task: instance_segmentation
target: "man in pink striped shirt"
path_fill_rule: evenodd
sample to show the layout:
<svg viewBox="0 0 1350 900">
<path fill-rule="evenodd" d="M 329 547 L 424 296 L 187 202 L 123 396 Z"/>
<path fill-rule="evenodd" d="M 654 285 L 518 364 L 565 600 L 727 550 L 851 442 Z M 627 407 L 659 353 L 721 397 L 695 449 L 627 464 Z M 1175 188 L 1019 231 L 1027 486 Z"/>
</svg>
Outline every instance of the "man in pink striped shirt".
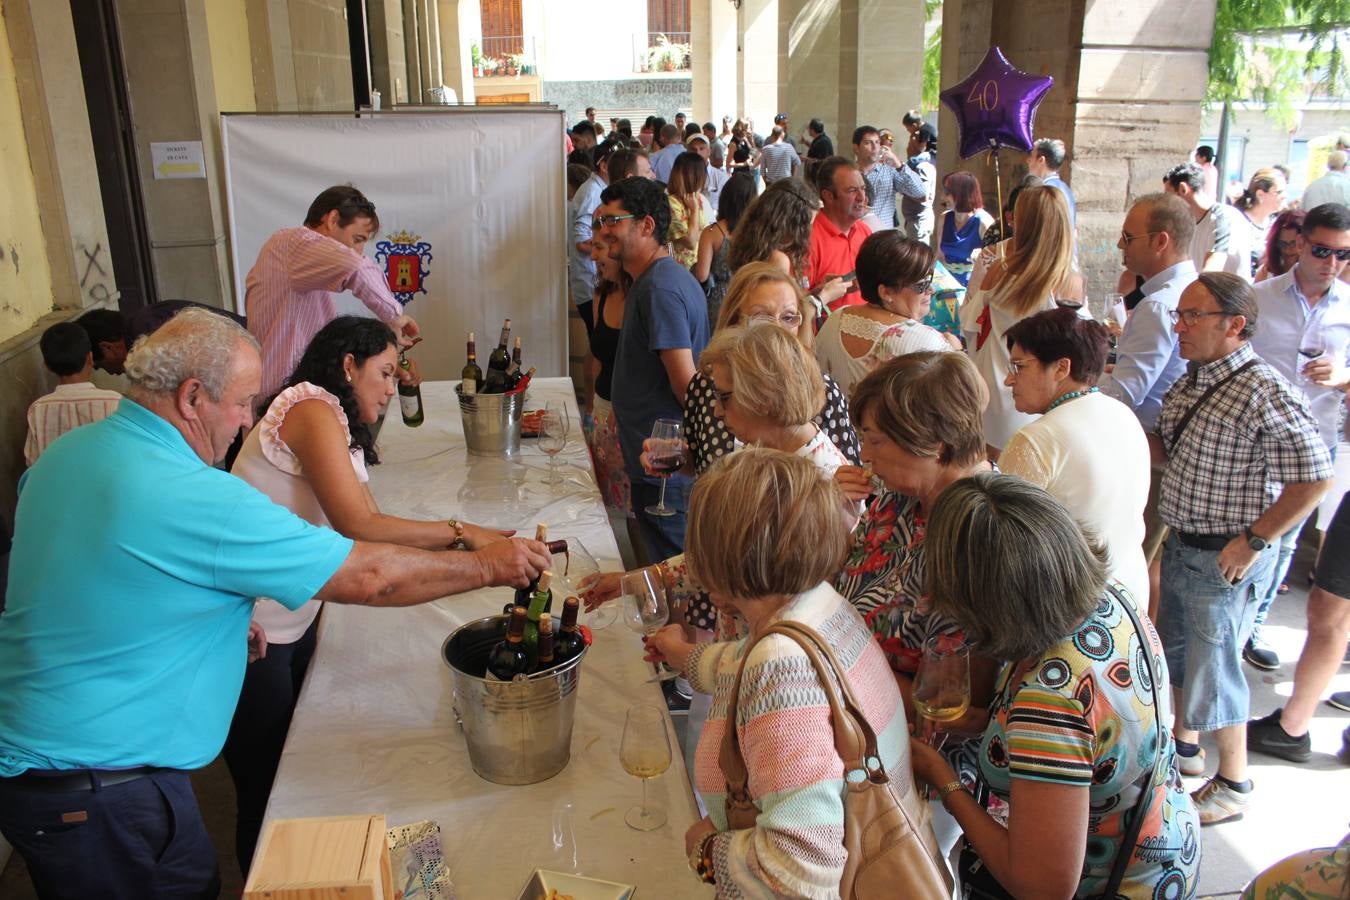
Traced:
<svg viewBox="0 0 1350 900">
<path fill-rule="evenodd" d="M 375 262 L 363 255 L 364 246 L 380 228 L 375 207 L 357 188 L 347 185 L 327 188 L 311 204 L 303 226 L 283 229 L 268 238 L 246 278 L 246 312 L 249 330 L 258 338 L 262 348 L 263 374 L 259 400 L 270 397 L 283 385 L 316 332 L 337 316 L 334 292 L 350 291 L 394 330 L 404 348 L 420 336 L 417 324 L 390 293 L 384 275 Z"/>
<path fill-rule="evenodd" d="M 90 381 L 93 368 L 92 344 L 84 328 L 74 322 L 63 322 L 52 326 L 45 331 L 40 340 L 40 348 L 45 366 L 59 378 L 56 390 L 33 401 L 27 412 L 29 430 L 24 450 L 26 464 L 31 467 L 51 443 L 70 430 L 103 419 L 115 411 L 122 398 L 120 393 L 95 387 Z"/>
</svg>

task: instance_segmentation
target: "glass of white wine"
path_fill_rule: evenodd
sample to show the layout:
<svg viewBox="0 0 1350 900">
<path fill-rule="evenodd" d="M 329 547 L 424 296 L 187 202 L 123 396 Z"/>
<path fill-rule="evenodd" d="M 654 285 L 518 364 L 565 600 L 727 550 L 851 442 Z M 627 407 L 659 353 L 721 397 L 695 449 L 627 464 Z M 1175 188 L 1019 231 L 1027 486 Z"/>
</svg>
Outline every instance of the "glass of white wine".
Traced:
<svg viewBox="0 0 1350 900">
<path fill-rule="evenodd" d="M 670 622 L 670 612 L 666 597 L 665 585 L 659 570 L 655 567 L 646 567 L 626 574 L 621 578 L 620 586 L 625 625 L 634 631 L 649 637 Z M 648 681 L 673 680 L 679 676 L 679 671 L 667 668 Z"/>
<path fill-rule="evenodd" d="M 667 818 L 664 810 L 647 805 L 647 779 L 661 775 L 670 767 L 672 757 L 664 711 L 653 705 L 634 705 L 628 709 L 620 747 L 621 764 L 627 773 L 642 780 L 642 805 L 629 808 L 624 819 L 630 827 L 640 831 L 651 831 L 664 825 Z"/>
<path fill-rule="evenodd" d="M 968 711 L 970 700 L 969 646 L 959 639 L 942 635 L 936 635 L 925 641 L 921 660 L 914 681 L 912 698 L 916 709 L 922 717 L 940 725 L 956 721 Z"/>
</svg>

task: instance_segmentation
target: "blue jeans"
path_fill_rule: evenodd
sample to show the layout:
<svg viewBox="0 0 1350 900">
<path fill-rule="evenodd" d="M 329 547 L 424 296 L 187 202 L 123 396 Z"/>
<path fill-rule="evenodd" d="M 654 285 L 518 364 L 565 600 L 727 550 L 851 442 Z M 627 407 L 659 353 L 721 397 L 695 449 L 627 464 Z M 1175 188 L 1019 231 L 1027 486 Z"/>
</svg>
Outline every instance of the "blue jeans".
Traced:
<svg viewBox="0 0 1350 900">
<path fill-rule="evenodd" d="M 631 478 L 632 507 L 636 517 L 647 564 L 653 564 L 679 554 L 683 552 L 689 492 L 693 481 L 686 476 L 673 476 L 668 479 L 665 496 L 665 505 L 677 511 L 676 515 L 663 517 L 650 515 L 644 510 L 647 506 L 656 504 L 661 490 L 660 481 L 643 476 Z"/>
<path fill-rule="evenodd" d="M 1176 716 L 1187 730 L 1212 731 L 1246 722 L 1249 710 L 1249 690 L 1241 664 L 1241 651 L 1251 633 L 1258 607 L 1270 583 L 1278 553 L 1273 545 L 1261 553 L 1241 580 L 1230 584 L 1218 569 L 1218 551 L 1201 550 L 1185 545 L 1174 532 L 1164 543 L 1161 574 L 1161 595 L 1158 626 L 1173 686 L 1183 692 Z"/>
<path fill-rule="evenodd" d="M 208 836 L 187 773 L 166 771 L 96 790 L 49 792 L 33 790 L 16 781 L 0 780 L 0 831 L 24 859 L 38 896 L 45 898 L 107 898 L 111 900 L 186 900 L 219 896 L 220 878 L 215 851 Z"/>
<path fill-rule="evenodd" d="M 1270 608 L 1277 596 L 1279 588 L 1284 581 L 1291 566 L 1301 532 L 1311 516 L 1311 512 L 1308 517 L 1303 518 L 1278 540 L 1278 553 L 1269 589 L 1265 592 L 1258 608 L 1251 636 L 1253 640 L 1259 639 L 1261 628 L 1267 617 Z"/>
</svg>

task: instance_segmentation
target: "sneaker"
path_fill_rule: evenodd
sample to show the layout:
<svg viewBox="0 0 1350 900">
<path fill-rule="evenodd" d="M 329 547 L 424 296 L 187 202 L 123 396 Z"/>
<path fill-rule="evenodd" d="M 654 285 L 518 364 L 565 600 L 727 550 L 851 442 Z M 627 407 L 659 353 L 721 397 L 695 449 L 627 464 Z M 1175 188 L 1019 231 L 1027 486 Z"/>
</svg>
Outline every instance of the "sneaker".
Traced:
<svg viewBox="0 0 1350 900">
<path fill-rule="evenodd" d="M 1210 779 L 1200 788 L 1192 793 L 1191 797 L 1196 806 L 1201 825 L 1203 826 L 1241 819 L 1245 813 L 1249 802 L 1250 793 L 1241 793 L 1232 789 L 1216 775 Z"/>
<path fill-rule="evenodd" d="M 1297 737 L 1289 735 L 1283 728 L 1281 722 L 1281 710 L 1277 709 L 1268 716 L 1249 721 L 1247 725 L 1247 745 L 1249 750 L 1262 753 L 1298 763 L 1307 762 L 1311 757 L 1311 739 L 1307 732 Z"/>
<path fill-rule="evenodd" d="M 1204 775 L 1206 767 L 1206 758 L 1205 751 L 1202 747 L 1194 756 L 1184 756 L 1178 753 L 1176 757 L 1179 770 L 1182 775 L 1191 777 Z"/>
<path fill-rule="evenodd" d="M 1265 671 L 1274 671 L 1280 668 L 1280 660 L 1278 654 L 1267 647 L 1257 644 L 1253 638 L 1246 643 L 1243 650 L 1242 657 L 1244 661 L 1256 668 Z"/>
<path fill-rule="evenodd" d="M 1350 691 L 1334 692 L 1328 697 L 1327 702 L 1332 706 L 1340 710 L 1350 712 Z"/>
</svg>

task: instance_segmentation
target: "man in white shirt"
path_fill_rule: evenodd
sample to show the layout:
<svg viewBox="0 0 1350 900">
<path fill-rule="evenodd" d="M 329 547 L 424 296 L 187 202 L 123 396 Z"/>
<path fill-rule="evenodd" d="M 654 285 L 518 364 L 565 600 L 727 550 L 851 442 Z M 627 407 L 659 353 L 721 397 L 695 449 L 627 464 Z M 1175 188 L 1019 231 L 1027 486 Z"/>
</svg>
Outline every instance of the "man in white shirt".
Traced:
<svg viewBox="0 0 1350 900">
<path fill-rule="evenodd" d="M 52 325 L 42 335 L 39 346 L 45 366 L 58 377 L 58 384 L 54 391 L 34 401 L 27 411 L 28 433 L 24 450 L 26 464 L 31 467 L 51 443 L 68 431 L 104 418 L 113 413 L 123 397 L 120 393 L 95 387 L 91 382 L 93 359 L 90 340 L 84 328 L 72 321 Z"/>
<path fill-rule="evenodd" d="M 1191 210 L 1196 223 L 1190 251 L 1197 271 L 1222 271 L 1242 276 L 1247 281 L 1251 281 L 1249 262 L 1250 248 L 1246 246 L 1245 235 L 1250 232 L 1249 228 L 1239 228 L 1237 209 L 1215 201 L 1213 195 L 1205 192 L 1203 174 L 1197 164 L 1185 162 L 1175 167 L 1163 176 L 1163 189 L 1180 197 Z"/>
<path fill-rule="evenodd" d="M 1145 294 L 1126 323 L 1117 343 L 1117 363 L 1099 382 L 1101 392 L 1123 402 L 1133 410 L 1147 433 L 1154 430 L 1166 391 L 1186 370 L 1186 362 L 1180 357 L 1172 317 L 1183 291 L 1196 280 L 1197 272 L 1189 253 L 1195 225 L 1187 205 L 1171 194 L 1155 193 L 1139 198 L 1127 214 L 1118 243 L 1125 268 L 1146 279 L 1141 289 Z M 1149 612 L 1155 614 L 1158 603 L 1158 568 L 1153 565 L 1167 530 L 1158 513 L 1162 467 L 1154 467 L 1145 512 L 1144 556 L 1150 565 Z"/>
<path fill-rule="evenodd" d="M 714 216 L 717 212 L 719 205 L 721 191 L 730 177 L 729 173 L 711 164 L 710 157 L 711 153 L 710 142 L 701 134 L 696 134 L 689 137 L 685 145 L 687 150 L 698 153 L 707 164 L 707 175 L 702 193 L 707 198 Z"/>
<path fill-rule="evenodd" d="M 1261 317 L 1260 328 L 1252 340 L 1253 350 L 1301 392 L 1317 424 L 1319 434 L 1334 459 L 1345 418 L 1345 391 L 1350 385 L 1350 286 L 1337 279 L 1350 260 L 1350 208 L 1333 202 L 1309 210 L 1298 239 L 1299 260 L 1290 271 L 1254 286 Z M 1272 583 L 1258 610 L 1252 637 L 1242 653 L 1245 662 L 1268 672 L 1280 668 L 1279 656 L 1260 641 L 1261 627 L 1290 566 L 1305 519 L 1300 521 L 1282 536 Z M 1298 703 L 1292 721 L 1285 724 L 1290 735 L 1306 734 L 1307 722 L 1327 681 L 1311 687 L 1311 704 Z M 1311 604 L 1309 611 L 1309 638 L 1303 654 L 1318 653 Z M 1344 652 L 1344 633 L 1336 664 Z"/>
<path fill-rule="evenodd" d="M 1302 196 L 1301 205 L 1303 209 L 1309 210 L 1326 203 L 1337 203 L 1350 207 L 1350 173 L 1346 172 L 1348 156 L 1345 150 L 1334 150 L 1329 154 L 1327 162 L 1328 171 L 1308 185 Z"/>
</svg>

